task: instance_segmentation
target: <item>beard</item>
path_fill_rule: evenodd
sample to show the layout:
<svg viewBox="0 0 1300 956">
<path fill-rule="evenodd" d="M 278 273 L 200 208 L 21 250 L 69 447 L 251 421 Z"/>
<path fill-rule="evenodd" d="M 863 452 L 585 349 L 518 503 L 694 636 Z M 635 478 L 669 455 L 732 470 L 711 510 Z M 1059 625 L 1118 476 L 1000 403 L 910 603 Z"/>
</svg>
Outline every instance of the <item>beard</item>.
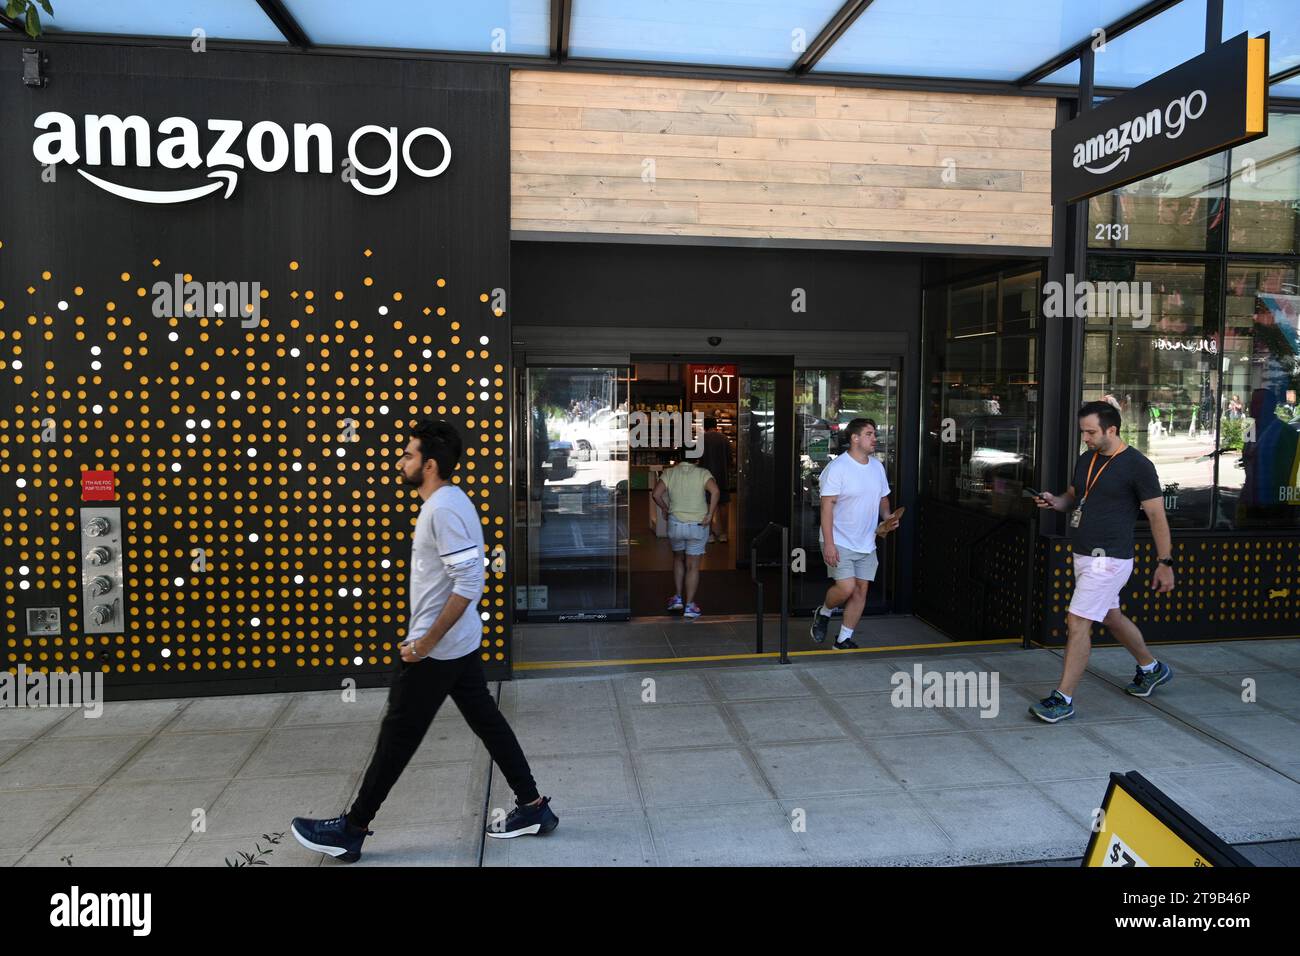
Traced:
<svg viewBox="0 0 1300 956">
<path fill-rule="evenodd" d="M 419 487 L 423 484 L 423 478 L 417 473 L 416 477 L 412 478 L 402 471 L 400 474 L 403 484 L 408 486 Z"/>
</svg>

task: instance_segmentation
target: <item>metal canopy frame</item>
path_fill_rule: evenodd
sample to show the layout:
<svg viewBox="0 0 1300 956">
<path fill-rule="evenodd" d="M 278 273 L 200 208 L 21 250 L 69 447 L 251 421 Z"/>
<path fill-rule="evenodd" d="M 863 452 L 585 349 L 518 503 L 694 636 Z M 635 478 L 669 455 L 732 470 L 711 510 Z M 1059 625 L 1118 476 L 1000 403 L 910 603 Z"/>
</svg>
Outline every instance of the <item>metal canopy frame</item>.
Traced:
<svg viewBox="0 0 1300 956">
<path fill-rule="evenodd" d="M 834 86 L 1076 99 L 1079 92 L 1077 85 L 1038 82 L 1091 50 L 1092 37 L 1082 40 L 1013 81 L 814 71 L 815 66 L 872 4 L 875 0 L 846 0 L 807 47 L 788 68 L 746 67 L 623 59 L 570 58 L 569 45 L 574 0 L 550 0 L 549 49 L 546 56 L 467 51 L 327 45 L 316 45 L 281 0 L 257 0 L 258 4 L 284 38 L 285 44 L 255 40 L 209 41 L 231 51 L 286 52 L 311 55 L 443 60 L 447 61 L 490 63 L 510 67 L 546 70 L 559 68 L 587 72 L 775 82 L 789 81 Z M 26 36 L 23 24 L 0 13 L 0 25 L 12 32 L 0 32 L 0 40 L 12 42 L 97 43 L 188 48 L 191 38 L 120 34 L 72 33 L 43 34 L 37 42 Z M 1178 0 L 1153 0 L 1103 28 L 1108 42 L 1182 2 Z M 1221 40 L 1224 0 L 1207 0 L 1207 48 Z M 1300 112 L 1300 97 L 1269 97 L 1269 110 Z M 1270 76 L 1269 86 L 1300 76 L 1299 64 Z M 1113 97 L 1128 91 L 1126 87 L 1096 87 L 1097 97 Z"/>
</svg>

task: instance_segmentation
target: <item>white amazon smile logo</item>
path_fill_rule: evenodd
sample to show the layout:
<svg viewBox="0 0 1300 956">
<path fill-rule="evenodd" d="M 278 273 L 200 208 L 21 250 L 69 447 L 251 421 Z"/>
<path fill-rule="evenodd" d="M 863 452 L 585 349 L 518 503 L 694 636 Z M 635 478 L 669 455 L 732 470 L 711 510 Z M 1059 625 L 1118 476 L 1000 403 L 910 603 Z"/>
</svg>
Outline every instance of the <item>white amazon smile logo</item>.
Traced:
<svg viewBox="0 0 1300 956">
<path fill-rule="evenodd" d="M 77 167 L 78 174 L 100 189 L 127 200 L 153 204 L 184 203 L 220 192 L 229 200 L 238 185 L 239 172 L 249 165 L 260 172 L 278 172 L 291 163 L 295 172 L 332 174 L 335 166 L 332 130 L 320 123 L 293 123 L 291 133 L 274 121 L 258 121 L 245 132 L 243 120 L 207 119 L 206 130 L 217 137 L 205 151 L 201 148 L 199 125 L 186 117 L 169 117 L 158 123 L 156 134 L 143 117 L 85 114 L 81 129 L 85 166 L 103 166 L 106 140 L 109 166 L 150 167 L 155 162 L 164 169 L 206 171 L 208 181 L 173 189 L 148 189 L 128 186 Z M 398 128 L 367 125 L 357 128 L 348 139 L 343 179 L 364 195 L 384 195 L 395 187 L 402 165 L 417 177 L 432 178 L 444 173 L 451 161 L 451 147 L 446 135 L 433 127 L 418 127 L 399 140 Z M 76 119 L 65 113 L 50 110 L 39 115 L 32 125 L 43 132 L 33 140 L 32 154 L 42 166 L 74 165 L 82 161 Z M 358 144 L 367 137 L 377 137 L 387 145 L 387 158 L 378 165 L 366 165 L 357 156 Z M 423 136 L 435 140 L 442 154 L 433 167 L 420 166 L 412 157 L 412 148 Z M 362 177 L 384 177 L 379 183 L 369 183 Z M 242 137 L 243 151 L 235 150 Z"/>
<path fill-rule="evenodd" d="M 1209 101 L 1204 91 L 1199 89 L 1173 100 L 1162 110 L 1157 107 L 1087 139 L 1076 143 L 1073 148 L 1072 165 L 1097 175 L 1109 172 L 1128 160 L 1132 146 L 1162 134 L 1169 139 L 1178 139 L 1185 130 L 1187 122 L 1200 119 Z M 1111 157 L 1115 157 L 1107 165 L 1097 165 Z"/>
</svg>

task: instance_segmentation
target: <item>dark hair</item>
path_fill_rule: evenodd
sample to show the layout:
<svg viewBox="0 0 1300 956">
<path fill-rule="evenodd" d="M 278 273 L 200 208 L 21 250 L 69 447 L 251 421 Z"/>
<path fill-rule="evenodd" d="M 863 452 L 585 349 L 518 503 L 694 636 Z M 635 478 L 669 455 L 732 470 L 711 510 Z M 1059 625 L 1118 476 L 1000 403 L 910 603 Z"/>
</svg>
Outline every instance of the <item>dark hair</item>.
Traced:
<svg viewBox="0 0 1300 956">
<path fill-rule="evenodd" d="M 1080 420 L 1090 415 L 1096 415 L 1103 433 L 1112 427 L 1118 431 L 1121 426 L 1121 417 L 1119 411 L 1111 403 L 1104 401 L 1093 401 L 1085 403 L 1079 410 L 1077 417 Z"/>
<path fill-rule="evenodd" d="M 845 430 L 850 440 L 860 433 L 865 427 L 869 426 L 878 431 L 878 426 L 874 420 L 867 418 L 855 418 L 848 423 Z"/>
<path fill-rule="evenodd" d="M 709 416 L 704 418 L 704 424 L 705 430 L 712 430 L 717 428 L 717 421 L 716 417 Z"/>
<path fill-rule="evenodd" d="M 455 427 L 445 421 L 423 420 L 416 424 L 412 431 L 412 437 L 418 439 L 422 459 L 426 461 L 432 459 L 437 465 L 439 477 L 448 481 L 460 459 L 463 447 L 462 439 Z"/>
</svg>

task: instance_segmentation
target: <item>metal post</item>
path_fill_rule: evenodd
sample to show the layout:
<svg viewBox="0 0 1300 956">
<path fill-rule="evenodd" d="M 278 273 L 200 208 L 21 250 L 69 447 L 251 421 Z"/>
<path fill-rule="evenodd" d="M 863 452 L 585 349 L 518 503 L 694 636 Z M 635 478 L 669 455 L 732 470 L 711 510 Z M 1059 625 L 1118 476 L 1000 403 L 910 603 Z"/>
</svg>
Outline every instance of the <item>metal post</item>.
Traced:
<svg viewBox="0 0 1300 956">
<path fill-rule="evenodd" d="M 781 556 L 782 578 L 780 634 L 780 663 L 789 665 L 788 644 L 789 610 L 790 576 L 790 568 L 789 527 L 781 526 L 781 540 L 782 552 Z"/>
<path fill-rule="evenodd" d="M 751 551 L 751 572 L 756 585 L 757 593 L 756 622 L 756 654 L 763 654 L 764 595 L 763 585 L 757 574 L 758 562 L 757 564 L 758 549 L 756 542 Z"/>
</svg>

